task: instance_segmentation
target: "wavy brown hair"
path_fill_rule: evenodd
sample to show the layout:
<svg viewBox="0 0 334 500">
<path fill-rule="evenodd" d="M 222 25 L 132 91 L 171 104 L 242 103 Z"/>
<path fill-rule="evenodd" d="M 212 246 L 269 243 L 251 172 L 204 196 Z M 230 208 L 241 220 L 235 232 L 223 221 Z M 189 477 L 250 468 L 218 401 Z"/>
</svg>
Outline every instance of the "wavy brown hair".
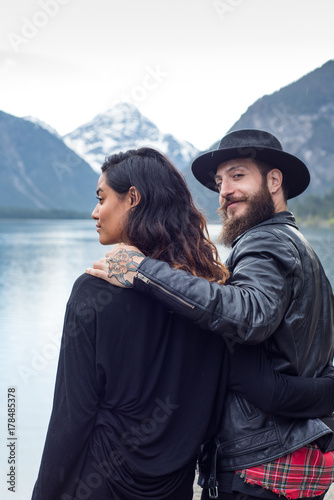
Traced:
<svg viewBox="0 0 334 500">
<path fill-rule="evenodd" d="M 102 166 L 102 171 L 106 176 L 106 183 L 121 197 L 128 193 L 131 186 L 135 186 L 141 195 L 139 203 L 130 209 L 123 231 L 125 242 L 137 247 L 147 256 L 167 262 L 172 266 L 189 272 L 196 276 L 204 278 L 212 282 L 224 284 L 229 275 L 227 269 L 220 261 L 216 247 L 209 238 L 206 221 L 203 215 L 196 209 L 190 192 L 183 177 L 167 158 L 159 152 L 151 148 L 144 147 L 139 149 L 112 155 L 107 158 Z"/>
</svg>

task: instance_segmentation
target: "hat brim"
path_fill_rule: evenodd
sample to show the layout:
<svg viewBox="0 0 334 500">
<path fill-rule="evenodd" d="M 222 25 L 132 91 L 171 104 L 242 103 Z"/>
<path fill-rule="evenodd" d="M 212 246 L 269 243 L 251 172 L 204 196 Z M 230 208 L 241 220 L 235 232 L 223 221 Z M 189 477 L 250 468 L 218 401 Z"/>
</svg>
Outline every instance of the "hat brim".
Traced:
<svg viewBox="0 0 334 500">
<path fill-rule="evenodd" d="M 264 147 L 252 147 L 244 148 L 237 147 L 233 148 L 227 148 L 208 152 L 201 155 L 194 160 L 192 164 L 192 170 L 193 174 L 198 181 L 207 188 L 213 191 L 217 191 L 215 176 L 219 165 L 224 162 L 232 159 L 241 158 L 250 158 L 254 160 L 264 161 L 271 164 L 282 172 L 288 188 L 288 194 L 287 199 L 293 198 L 299 195 L 306 190 L 310 182 L 310 174 L 308 169 L 304 163 L 298 158 L 286 152 L 272 148 Z"/>
</svg>

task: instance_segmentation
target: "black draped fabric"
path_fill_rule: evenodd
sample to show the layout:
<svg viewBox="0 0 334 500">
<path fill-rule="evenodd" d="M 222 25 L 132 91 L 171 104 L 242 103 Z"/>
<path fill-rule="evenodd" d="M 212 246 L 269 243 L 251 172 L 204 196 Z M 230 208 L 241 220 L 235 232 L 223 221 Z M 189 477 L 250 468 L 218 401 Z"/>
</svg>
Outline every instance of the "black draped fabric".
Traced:
<svg viewBox="0 0 334 500">
<path fill-rule="evenodd" d="M 200 444 L 213 435 L 223 404 L 228 367 L 227 353 L 222 339 L 197 328 L 166 309 L 155 301 L 133 290 L 116 288 L 104 281 L 84 274 L 75 283 L 67 306 L 56 383 L 53 408 L 39 473 L 32 496 L 33 500 L 80 500 L 84 498 L 91 500 L 124 499 L 128 500 L 151 499 L 191 499 L 196 457 Z"/>
</svg>

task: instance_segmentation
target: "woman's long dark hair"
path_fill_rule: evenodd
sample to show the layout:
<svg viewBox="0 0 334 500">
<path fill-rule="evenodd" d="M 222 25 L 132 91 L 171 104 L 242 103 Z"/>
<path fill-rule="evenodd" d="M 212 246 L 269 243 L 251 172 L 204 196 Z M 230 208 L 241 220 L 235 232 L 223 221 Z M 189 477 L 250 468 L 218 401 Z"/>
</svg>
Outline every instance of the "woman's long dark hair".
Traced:
<svg viewBox="0 0 334 500">
<path fill-rule="evenodd" d="M 219 260 L 216 248 L 209 238 L 205 218 L 195 207 L 191 195 L 184 179 L 175 167 L 160 152 L 147 147 L 112 155 L 107 158 L 102 166 L 102 171 L 106 176 L 106 183 L 121 197 L 128 192 L 131 186 L 135 186 L 141 195 L 139 203 L 130 209 L 124 228 L 124 241 L 139 248 L 145 255 L 167 262 L 175 268 L 180 268 L 193 274 L 221 284 L 225 282 L 228 276 L 228 271 Z"/>
</svg>

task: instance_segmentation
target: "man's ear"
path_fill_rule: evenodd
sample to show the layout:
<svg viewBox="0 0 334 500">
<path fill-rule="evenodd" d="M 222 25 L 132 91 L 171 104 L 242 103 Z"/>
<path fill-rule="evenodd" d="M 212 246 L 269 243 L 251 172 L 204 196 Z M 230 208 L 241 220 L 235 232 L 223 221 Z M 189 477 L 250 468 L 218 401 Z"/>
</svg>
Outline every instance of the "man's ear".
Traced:
<svg viewBox="0 0 334 500">
<path fill-rule="evenodd" d="M 282 172 L 278 169 L 272 169 L 267 175 L 267 180 L 268 188 L 271 194 L 275 194 L 281 188 L 283 180 L 283 176 Z"/>
<path fill-rule="evenodd" d="M 141 197 L 140 193 L 138 190 L 135 186 L 131 186 L 129 190 L 130 199 L 130 203 L 131 207 L 133 207 L 137 206 L 140 201 Z"/>
</svg>

